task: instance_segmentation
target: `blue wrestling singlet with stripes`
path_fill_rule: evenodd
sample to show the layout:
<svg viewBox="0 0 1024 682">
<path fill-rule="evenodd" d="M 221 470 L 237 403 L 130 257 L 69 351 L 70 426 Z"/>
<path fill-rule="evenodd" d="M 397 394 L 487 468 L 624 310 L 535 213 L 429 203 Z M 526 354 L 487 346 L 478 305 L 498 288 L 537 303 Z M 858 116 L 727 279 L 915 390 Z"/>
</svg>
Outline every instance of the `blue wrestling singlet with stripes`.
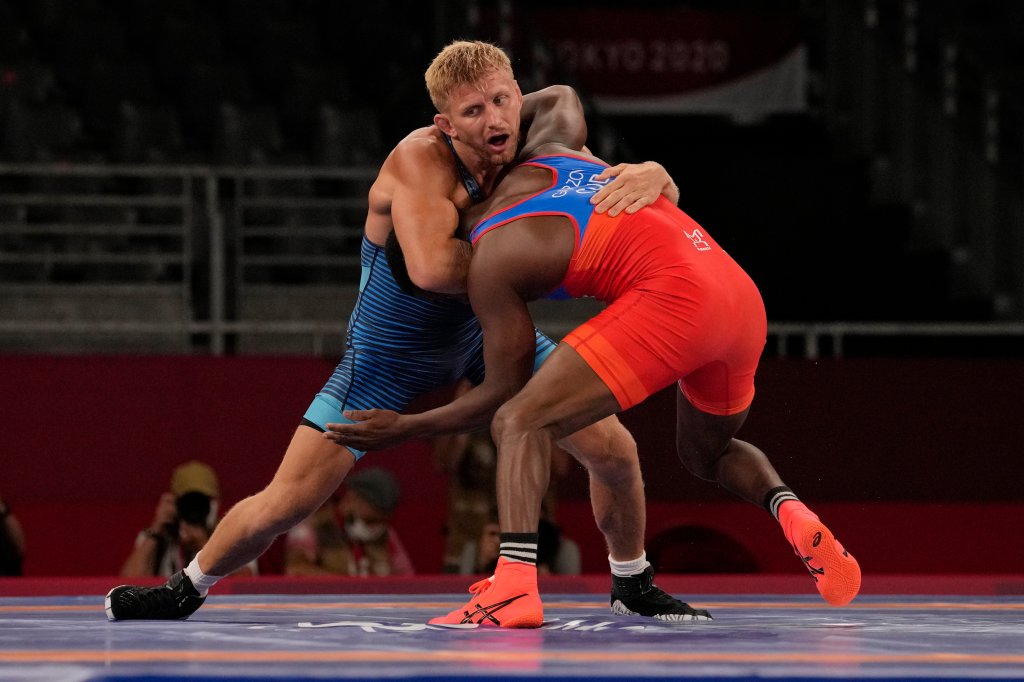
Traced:
<svg viewBox="0 0 1024 682">
<path fill-rule="evenodd" d="M 361 248 L 361 273 L 360 292 L 349 320 L 345 354 L 304 415 L 304 422 L 324 431 L 328 422 L 343 423 L 352 421 L 341 416 L 342 410 L 388 409 L 400 412 L 417 396 L 450 384 L 464 377 L 477 385 L 484 379 L 483 334 L 469 304 L 460 298 L 421 299 L 404 293 L 395 280 L 386 260 L 384 248 L 373 243 L 364 235 Z M 548 337 L 537 331 L 536 369 L 556 346 Z M 351 449 L 358 460 L 365 453 Z"/>
</svg>

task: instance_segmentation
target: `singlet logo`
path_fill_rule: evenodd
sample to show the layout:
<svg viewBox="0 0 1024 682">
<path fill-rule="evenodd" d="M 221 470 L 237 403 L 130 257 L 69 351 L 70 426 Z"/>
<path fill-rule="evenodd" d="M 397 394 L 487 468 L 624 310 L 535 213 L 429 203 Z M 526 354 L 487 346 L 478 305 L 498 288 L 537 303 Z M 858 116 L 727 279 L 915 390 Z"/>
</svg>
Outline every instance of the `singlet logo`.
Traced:
<svg viewBox="0 0 1024 682">
<path fill-rule="evenodd" d="M 688 232 L 684 229 L 683 231 L 687 238 L 691 240 L 698 251 L 707 251 L 711 250 L 711 246 L 705 239 L 704 235 L 700 229 L 696 229 L 692 232 Z"/>
<path fill-rule="evenodd" d="M 585 179 L 585 173 L 581 170 L 575 169 L 569 171 L 564 185 L 554 191 L 551 195 L 554 198 L 560 198 L 565 196 L 570 193 L 574 193 L 580 195 L 587 195 L 594 194 L 611 181 L 611 178 L 603 180 L 596 180 L 598 174 L 592 174 L 589 179 Z"/>
</svg>

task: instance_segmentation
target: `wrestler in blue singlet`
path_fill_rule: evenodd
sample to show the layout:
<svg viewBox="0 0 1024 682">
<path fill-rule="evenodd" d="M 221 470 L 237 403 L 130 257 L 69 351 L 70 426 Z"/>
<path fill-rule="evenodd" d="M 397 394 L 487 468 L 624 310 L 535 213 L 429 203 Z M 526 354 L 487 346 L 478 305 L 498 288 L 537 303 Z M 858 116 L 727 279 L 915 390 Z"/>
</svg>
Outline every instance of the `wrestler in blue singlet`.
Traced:
<svg viewBox="0 0 1024 682">
<path fill-rule="evenodd" d="M 469 304 L 462 299 L 439 297 L 427 300 L 408 295 L 401 290 L 388 265 L 383 247 L 374 244 L 364 236 L 362 243 L 360 292 L 349 320 L 345 354 L 329 379 L 305 413 L 303 423 L 323 431 L 328 423 L 352 423 L 342 415 L 342 410 L 388 409 L 401 412 L 415 397 L 466 377 L 475 385 L 483 381 L 484 369 L 482 332 Z M 554 350 L 555 343 L 538 331 L 535 368 Z M 459 172 L 463 182 L 474 201 L 483 199 L 470 174 Z M 358 460 L 365 452 L 350 448 Z M 456 155 L 457 168 L 463 166 Z"/>
</svg>

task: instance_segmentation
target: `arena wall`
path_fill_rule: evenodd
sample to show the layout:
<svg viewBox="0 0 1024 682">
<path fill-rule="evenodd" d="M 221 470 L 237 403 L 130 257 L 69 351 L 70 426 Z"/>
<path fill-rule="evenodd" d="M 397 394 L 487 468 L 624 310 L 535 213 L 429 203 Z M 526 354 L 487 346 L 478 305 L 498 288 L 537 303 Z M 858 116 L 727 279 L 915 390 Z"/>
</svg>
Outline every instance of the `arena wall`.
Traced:
<svg viewBox="0 0 1024 682">
<path fill-rule="evenodd" d="M 1018 453 L 1024 428 L 1017 416 L 1017 388 L 1024 384 L 1024 362 L 970 359 L 853 359 L 818 361 L 767 358 L 760 372 L 754 408 L 740 436 L 766 449 L 784 479 L 831 524 L 868 570 L 878 573 L 1024 573 L 1024 553 L 1014 550 L 1024 509 L 1020 486 L 1024 465 Z M 333 362 L 313 358 L 105 357 L 1 356 L 0 365 L 1 458 L 0 491 L 25 526 L 29 546 L 25 570 L 31 576 L 116 574 L 138 530 L 146 524 L 175 464 L 194 458 L 209 462 L 219 473 L 225 506 L 263 487 L 270 479 L 304 408 L 331 371 Z M 726 544 L 753 557 L 761 573 L 800 571 L 776 526 L 764 512 L 683 471 L 674 454 L 674 394 L 670 388 L 622 416 L 639 443 L 649 501 L 648 546 L 680 527 L 701 528 L 710 539 L 663 551 L 715 557 L 721 571 L 732 570 Z M 368 456 L 363 463 L 385 466 L 398 476 L 405 496 L 395 521 L 422 574 L 440 571 L 447 480 L 432 464 L 429 442 L 416 442 Z M 559 485 L 558 522 L 580 544 L 584 572 L 603 572 L 605 551 L 590 515 L 585 474 L 578 466 Z M 281 569 L 277 546 L 263 559 L 265 574 Z M 683 570 L 708 570 L 705 565 L 682 562 Z"/>
</svg>

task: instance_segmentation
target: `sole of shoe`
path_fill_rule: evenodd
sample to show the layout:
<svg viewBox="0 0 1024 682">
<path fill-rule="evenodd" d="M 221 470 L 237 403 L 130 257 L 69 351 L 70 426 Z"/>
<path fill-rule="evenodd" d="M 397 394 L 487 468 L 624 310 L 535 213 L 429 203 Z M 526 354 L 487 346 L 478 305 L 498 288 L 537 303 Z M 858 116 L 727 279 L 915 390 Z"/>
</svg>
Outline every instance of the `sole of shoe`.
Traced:
<svg viewBox="0 0 1024 682">
<path fill-rule="evenodd" d="M 665 622 L 684 622 L 707 621 L 712 620 L 711 618 L 690 614 L 659 614 L 651 616 L 647 616 L 633 611 L 627 607 L 620 600 L 616 600 L 611 605 L 611 612 L 615 615 L 622 616 L 645 617 L 651 618 Z"/>
<path fill-rule="evenodd" d="M 813 522 L 802 528 L 799 547 L 811 548 L 801 556 L 811 556 L 811 566 L 824 570 L 824 575 L 817 578 L 816 586 L 823 599 L 833 606 L 843 606 L 851 602 L 858 595 L 861 584 L 861 571 L 858 563 L 854 557 L 839 550 L 834 537 L 825 525 L 819 522 Z"/>
<path fill-rule="evenodd" d="M 544 621 L 543 613 L 526 613 L 518 615 L 510 619 L 502 620 L 500 627 L 511 629 L 533 629 L 541 627 Z"/>
</svg>

